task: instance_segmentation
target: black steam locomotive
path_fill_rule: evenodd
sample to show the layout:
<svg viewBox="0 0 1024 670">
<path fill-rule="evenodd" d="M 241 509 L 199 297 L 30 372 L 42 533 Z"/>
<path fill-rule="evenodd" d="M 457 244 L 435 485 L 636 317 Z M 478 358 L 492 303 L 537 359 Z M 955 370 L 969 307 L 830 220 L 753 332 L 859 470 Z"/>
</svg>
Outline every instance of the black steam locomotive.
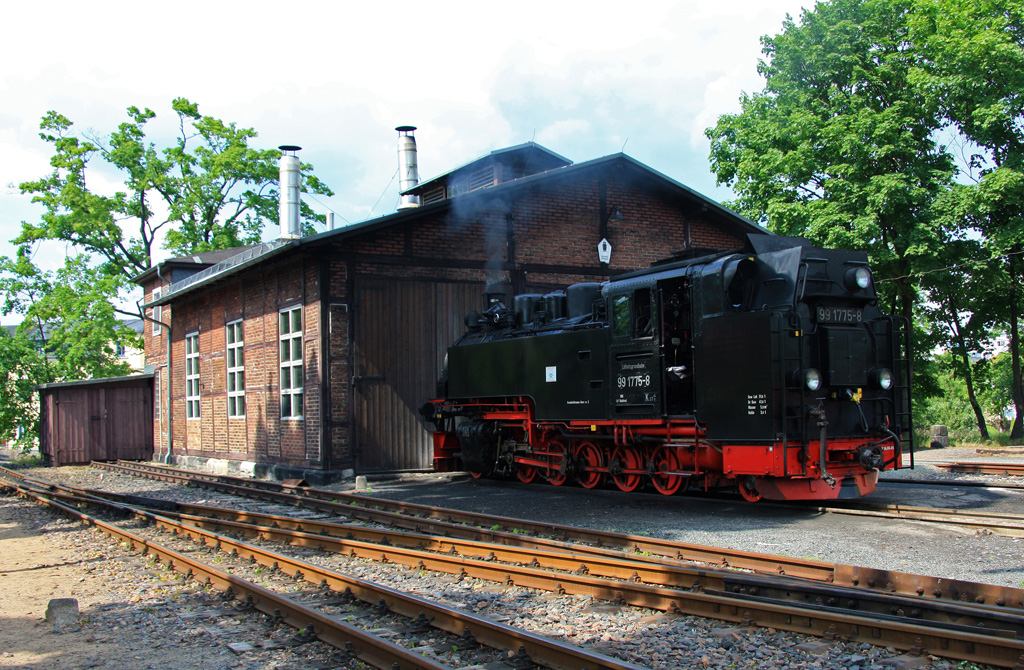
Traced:
<svg viewBox="0 0 1024 670">
<path fill-rule="evenodd" d="M 485 311 L 467 316 L 468 331 L 449 350 L 438 396 L 420 409 L 433 426 L 435 467 L 440 470 L 468 469 L 474 476 L 514 476 L 527 484 L 540 476 L 556 486 L 572 480 L 589 489 L 610 481 L 627 493 L 647 483 L 668 496 L 693 485 L 708 490 L 735 486 L 745 499 L 827 499 L 865 495 L 875 488 L 880 471 L 914 465 L 909 384 L 909 326 L 904 319 L 882 314 L 865 253 L 811 247 L 807 240 L 751 234 L 743 250 L 685 258 L 681 255 L 604 283 L 579 283 L 557 293 L 516 295 L 509 308 L 502 293 L 487 293 Z"/>
</svg>

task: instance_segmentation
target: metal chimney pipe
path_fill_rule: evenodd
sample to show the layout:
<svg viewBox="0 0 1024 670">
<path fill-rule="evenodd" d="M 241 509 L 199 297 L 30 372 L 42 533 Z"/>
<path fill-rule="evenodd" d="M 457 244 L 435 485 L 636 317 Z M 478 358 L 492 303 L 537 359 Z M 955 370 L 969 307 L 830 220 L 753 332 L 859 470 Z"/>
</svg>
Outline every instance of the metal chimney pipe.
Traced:
<svg viewBox="0 0 1024 670">
<path fill-rule="evenodd" d="M 280 231 L 280 237 L 286 239 L 297 239 L 301 237 L 300 222 L 300 162 L 295 153 L 302 147 L 290 145 L 283 145 L 278 148 L 283 152 L 279 164 L 279 187 L 280 209 L 279 213 Z"/>
<path fill-rule="evenodd" d="M 398 144 L 400 191 L 402 193 L 417 186 L 419 182 L 417 160 L 417 151 L 415 138 L 412 133 L 417 129 L 413 126 L 400 126 L 395 128 L 399 135 L 399 140 Z M 420 206 L 420 197 L 415 195 L 402 195 L 398 209 L 406 209 Z"/>
</svg>

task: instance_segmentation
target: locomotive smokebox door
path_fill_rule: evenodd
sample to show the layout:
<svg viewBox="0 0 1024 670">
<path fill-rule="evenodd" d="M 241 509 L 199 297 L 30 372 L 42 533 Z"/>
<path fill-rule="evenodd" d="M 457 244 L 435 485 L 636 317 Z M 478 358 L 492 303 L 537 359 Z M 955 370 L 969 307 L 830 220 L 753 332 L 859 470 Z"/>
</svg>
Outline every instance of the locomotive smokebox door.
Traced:
<svg viewBox="0 0 1024 670">
<path fill-rule="evenodd" d="M 708 438 L 719 440 L 770 440 L 778 431 L 776 424 L 777 408 L 776 385 L 773 373 L 773 349 L 778 338 L 777 319 L 771 312 L 749 312 L 703 320 L 697 346 L 702 355 L 695 360 L 697 382 L 695 386 L 697 416 L 706 424 Z"/>
</svg>

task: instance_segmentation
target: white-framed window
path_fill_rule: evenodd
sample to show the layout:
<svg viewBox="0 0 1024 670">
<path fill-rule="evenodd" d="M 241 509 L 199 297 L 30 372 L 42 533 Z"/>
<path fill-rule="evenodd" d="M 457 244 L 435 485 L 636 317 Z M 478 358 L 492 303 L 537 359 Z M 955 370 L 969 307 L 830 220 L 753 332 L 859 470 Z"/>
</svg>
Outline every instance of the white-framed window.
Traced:
<svg viewBox="0 0 1024 670">
<path fill-rule="evenodd" d="M 302 310 L 299 306 L 279 312 L 280 392 L 282 418 L 303 418 L 303 393 L 304 389 L 302 331 Z"/>
<path fill-rule="evenodd" d="M 158 305 L 153 307 L 151 313 L 153 321 L 152 324 L 152 335 L 158 335 L 161 333 L 161 326 L 159 323 L 162 318 L 162 306 Z M 156 287 L 153 291 L 151 300 L 156 300 L 161 297 L 162 292 L 160 287 Z"/>
<path fill-rule="evenodd" d="M 225 325 L 226 335 L 227 375 L 227 414 L 229 418 L 245 417 L 245 389 L 243 320 L 237 320 Z"/>
<path fill-rule="evenodd" d="M 186 391 L 185 395 L 186 409 L 186 419 L 200 418 L 200 385 L 199 362 L 199 333 L 195 332 L 185 335 L 185 375 Z"/>
</svg>

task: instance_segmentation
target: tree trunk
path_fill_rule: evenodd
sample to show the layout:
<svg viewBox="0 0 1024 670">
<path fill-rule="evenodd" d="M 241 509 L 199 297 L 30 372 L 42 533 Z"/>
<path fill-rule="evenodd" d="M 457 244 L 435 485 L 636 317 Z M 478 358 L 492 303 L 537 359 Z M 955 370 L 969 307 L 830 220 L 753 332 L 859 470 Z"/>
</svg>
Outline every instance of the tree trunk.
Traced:
<svg viewBox="0 0 1024 670">
<path fill-rule="evenodd" d="M 1022 379 L 1020 348 L 1020 339 L 1018 333 L 1019 316 L 1017 299 L 1019 295 L 1017 265 L 1015 257 L 1011 255 L 1009 259 L 1009 274 L 1010 278 L 1009 307 L 1010 325 L 1009 332 L 1009 348 L 1011 356 L 1012 374 L 1012 396 L 1015 409 L 1015 417 L 1010 436 L 1011 440 L 1021 440 L 1024 436 L 1024 392 L 1024 385 Z"/>
<path fill-rule="evenodd" d="M 975 415 L 976 423 L 982 439 L 986 440 L 990 439 L 986 421 L 980 403 L 978 402 L 973 382 L 973 372 L 967 352 L 967 345 L 964 339 L 959 317 L 954 310 L 951 319 L 951 324 L 956 343 L 957 355 L 960 359 L 961 371 L 967 388 L 968 398 Z"/>
</svg>

